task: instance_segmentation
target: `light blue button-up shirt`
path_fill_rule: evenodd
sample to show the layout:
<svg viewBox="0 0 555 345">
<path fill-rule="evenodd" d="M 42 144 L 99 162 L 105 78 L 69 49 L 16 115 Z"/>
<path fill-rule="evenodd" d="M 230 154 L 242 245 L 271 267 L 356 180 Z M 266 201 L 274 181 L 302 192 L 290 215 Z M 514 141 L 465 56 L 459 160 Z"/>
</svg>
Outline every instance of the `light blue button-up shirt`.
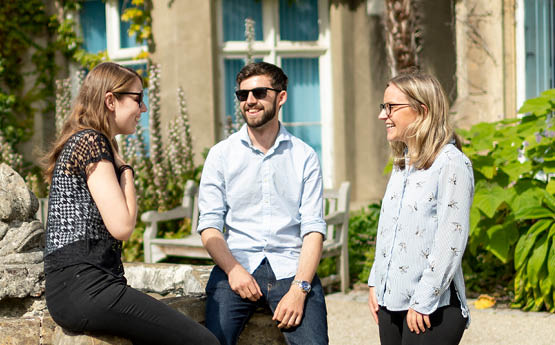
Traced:
<svg viewBox="0 0 555 345">
<path fill-rule="evenodd" d="M 303 236 L 311 232 L 326 233 L 326 225 L 323 219 L 322 177 L 318 156 L 311 147 L 292 135 L 280 124 L 280 129 L 273 147 L 265 154 L 253 146 L 248 134 L 246 125 L 238 132 L 217 144 L 211 149 L 204 164 L 199 191 L 199 233 L 208 228 L 214 228 L 224 232 L 224 237 L 233 256 L 251 275 L 265 257 L 267 258 L 277 279 L 288 278 L 296 274 Z"/>
<path fill-rule="evenodd" d="M 461 306 L 463 316 L 468 318 L 468 312 L 461 261 L 466 245 L 469 232 L 469 214 L 474 192 L 474 179 L 470 160 L 452 144 L 448 144 L 441 151 L 430 168 L 425 170 L 417 170 L 408 164 L 405 170 L 394 169 L 390 179 L 383 199 L 378 229 L 375 257 L 368 283 L 369 286 L 375 286 L 378 304 L 392 311 L 408 310 L 409 307 L 422 314 L 431 314 L 440 307 L 449 305 L 450 300 L 449 285 L 453 281 Z"/>
</svg>

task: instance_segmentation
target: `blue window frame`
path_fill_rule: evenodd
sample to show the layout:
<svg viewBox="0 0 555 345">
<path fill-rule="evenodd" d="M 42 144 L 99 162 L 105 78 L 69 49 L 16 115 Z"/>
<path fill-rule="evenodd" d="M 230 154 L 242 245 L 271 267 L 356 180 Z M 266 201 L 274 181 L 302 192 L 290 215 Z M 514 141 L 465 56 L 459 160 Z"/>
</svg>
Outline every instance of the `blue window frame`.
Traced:
<svg viewBox="0 0 555 345">
<path fill-rule="evenodd" d="M 554 66 L 555 62 L 555 11 L 554 0 L 524 0 L 525 49 L 526 53 L 525 58 L 526 98 L 530 98 L 537 97 L 541 92 L 551 88 L 555 88 L 555 70 Z"/>
<path fill-rule="evenodd" d="M 107 50 L 111 59 L 118 63 L 134 69 L 144 78 L 147 73 L 147 66 L 146 61 L 134 60 L 133 59 L 141 49 L 147 49 L 137 42 L 135 38 L 128 35 L 128 30 L 131 24 L 121 20 L 121 14 L 126 9 L 134 6 L 130 0 L 85 0 L 82 5 L 82 8 L 79 14 L 79 18 L 83 35 L 83 46 L 85 50 L 91 53 L 96 53 Z M 149 115 L 148 112 L 141 116 L 140 123 L 141 127 L 145 129 L 145 144 L 148 149 L 149 143 Z M 148 89 L 144 89 L 144 103 L 149 109 Z M 116 28 L 115 32 L 108 29 L 110 28 Z"/>
<path fill-rule="evenodd" d="M 281 67 L 289 77 L 288 98 L 280 114 L 283 125 L 292 133 L 313 147 L 320 156 L 321 161 L 325 161 L 323 117 L 324 111 L 331 112 L 329 103 L 320 96 L 322 92 L 321 73 L 326 73 L 326 69 L 322 67 L 322 61 L 328 62 L 329 45 L 327 36 L 323 34 L 327 26 L 327 17 L 322 19 L 322 14 L 327 12 L 327 1 L 309 0 L 297 0 L 293 2 L 286 0 L 220 0 L 221 18 L 222 64 L 223 104 L 224 116 L 231 116 L 234 120 L 235 104 L 234 95 L 236 75 L 243 66 L 247 50 L 244 21 L 247 17 L 255 20 L 255 40 L 252 53 L 258 59 L 273 63 Z"/>
<path fill-rule="evenodd" d="M 241 41 L 245 39 L 245 31 L 244 22 L 245 18 L 250 18 L 254 20 L 255 24 L 255 40 L 262 41 L 262 2 L 250 0 L 226 0 L 222 2 L 222 10 L 224 14 L 223 19 L 223 41 Z"/>
<path fill-rule="evenodd" d="M 106 17 L 105 3 L 99 0 L 97 1 L 85 1 L 82 5 L 82 9 L 80 13 L 80 20 L 83 36 L 83 44 L 86 51 L 93 53 L 97 53 L 107 49 Z"/>
<path fill-rule="evenodd" d="M 282 58 L 282 67 L 284 71 L 288 76 L 290 81 L 288 87 L 288 101 L 284 104 L 282 118 L 285 127 L 293 134 L 302 139 L 314 148 L 321 158 L 322 154 L 321 122 L 320 115 L 321 111 L 320 107 L 319 68 L 319 62 L 318 58 Z"/>
<path fill-rule="evenodd" d="M 279 7 L 279 16 L 280 40 L 300 41 L 314 41 L 318 40 L 319 33 L 318 18 L 318 5 L 317 0 L 297 0 L 293 3 L 289 0 L 280 0 Z"/>
</svg>

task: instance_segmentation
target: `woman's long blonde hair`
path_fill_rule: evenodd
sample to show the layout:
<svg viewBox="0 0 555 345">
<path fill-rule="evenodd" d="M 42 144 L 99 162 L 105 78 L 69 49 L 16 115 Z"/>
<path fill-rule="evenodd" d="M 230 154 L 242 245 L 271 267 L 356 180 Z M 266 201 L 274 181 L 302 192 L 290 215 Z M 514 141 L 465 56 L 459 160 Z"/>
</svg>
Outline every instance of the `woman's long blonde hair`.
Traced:
<svg viewBox="0 0 555 345">
<path fill-rule="evenodd" d="M 394 85 L 406 95 L 411 108 L 415 110 L 418 115 L 415 121 L 408 126 L 405 133 L 410 151 L 408 152 L 410 164 L 417 169 L 428 169 L 433 163 L 440 150 L 454 138 L 457 149 L 461 149 L 460 139 L 454 131 L 450 123 L 448 114 L 449 110 L 449 104 L 442 86 L 436 78 L 428 74 L 417 72 L 407 72 L 399 75 L 391 79 L 386 86 Z M 405 155 L 408 147 L 403 141 L 391 142 L 394 166 L 401 169 L 405 169 Z"/>
<path fill-rule="evenodd" d="M 65 144 L 69 138 L 77 132 L 86 129 L 93 129 L 106 135 L 106 137 L 111 139 L 113 150 L 117 152 L 117 143 L 112 138 L 109 118 L 110 112 L 105 104 L 105 97 L 107 92 L 122 92 L 129 91 L 129 88 L 137 78 L 142 82 L 141 76 L 135 71 L 129 68 L 110 62 L 105 62 L 96 66 L 93 70 L 89 72 L 84 81 L 74 102 L 71 112 L 63 126 L 61 132 L 44 159 L 45 168 L 44 173 L 48 181 L 51 181 L 55 164 Z M 114 94 L 114 97 L 119 98 L 119 95 Z"/>
</svg>

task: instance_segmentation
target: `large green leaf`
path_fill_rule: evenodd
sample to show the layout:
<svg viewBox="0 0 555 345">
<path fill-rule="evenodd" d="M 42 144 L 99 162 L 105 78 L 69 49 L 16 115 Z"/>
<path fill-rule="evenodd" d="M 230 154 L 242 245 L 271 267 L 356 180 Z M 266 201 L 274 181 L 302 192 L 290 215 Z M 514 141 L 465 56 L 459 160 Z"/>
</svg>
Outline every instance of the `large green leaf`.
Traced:
<svg viewBox="0 0 555 345">
<path fill-rule="evenodd" d="M 514 198 L 510 201 L 509 205 L 512 211 L 515 212 L 522 208 L 533 207 L 542 207 L 542 201 L 545 197 L 545 186 L 542 182 L 532 179 L 522 179 L 521 177 L 513 187 L 514 192 Z"/>
<path fill-rule="evenodd" d="M 538 221 L 528 229 L 528 232 L 522 236 L 520 238 L 515 248 L 515 269 L 519 270 L 518 269 L 525 263 L 530 251 L 534 246 L 537 236 L 548 229 L 552 223 L 548 220 L 543 219 Z"/>
<path fill-rule="evenodd" d="M 495 212 L 501 203 L 506 200 L 503 197 L 504 193 L 498 194 L 494 193 L 494 189 L 502 190 L 500 187 L 496 186 L 498 188 L 489 188 L 477 189 L 474 195 L 474 205 L 483 212 L 487 217 L 492 218 Z"/>
<path fill-rule="evenodd" d="M 539 280 L 539 273 L 542 268 L 546 263 L 547 252 L 549 247 L 549 241 L 547 241 L 547 234 L 542 234 L 537 239 L 529 259 L 528 261 L 527 270 L 528 278 L 530 282 L 534 286 L 538 284 Z"/>
<path fill-rule="evenodd" d="M 549 236 L 551 240 L 551 246 L 548 255 L 547 268 L 549 277 L 553 286 L 555 287 L 555 224 L 553 224 L 550 231 Z"/>
<path fill-rule="evenodd" d="M 542 296 L 543 302 L 548 310 L 553 308 L 553 302 L 552 295 L 553 287 L 550 280 L 547 275 L 547 270 L 545 264 L 540 271 L 538 277 L 539 286 Z"/>
<path fill-rule="evenodd" d="M 550 101 L 552 99 L 548 96 L 541 96 L 533 99 L 526 100 L 522 107 L 518 111 L 518 113 L 533 113 L 537 115 L 547 114 L 552 108 Z"/>
<path fill-rule="evenodd" d="M 476 207 L 472 207 L 470 211 L 470 236 L 474 236 L 480 229 L 478 226 L 479 221 L 480 223 L 481 215 L 479 209 Z"/>
<path fill-rule="evenodd" d="M 516 160 L 508 163 L 500 167 L 500 169 L 504 171 L 509 177 L 511 181 L 515 181 L 519 179 L 521 175 L 522 175 L 530 171 L 532 167 L 532 163 L 528 160 L 522 163 Z"/>
<path fill-rule="evenodd" d="M 488 238 L 489 240 L 485 248 L 490 251 L 500 260 L 504 263 L 507 263 L 509 258 L 509 253 L 511 246 L 518 237 L 518 232 L 515 227 L 510 225 L 506 227 L 500 225 L 496 225 L 488 229 L 487 232 Z"/>
<path fill-rule="evenodd" d="M 495 163 L 494 159 L 490 156 L 486 156 L 478 155 L 473 157 L 472 165 L 474 169 L 475 170 L 480 172 L 488 179 L 489 179 L 493 178 L 495 171 Z"/>
<path fill-rule="evenodd" d="M 550 179 L 546 187 L 546 191 L 551 194 L 555 194 L 555 179 Z"/>
<path fill-rule="evenodd" d="M 546 207 L 528 207 L 526 208 L 522 208 L 517 210 L 514 217 L 521 220 L 532 219 L 537 219 L 548 218 L 555 219 L 555 213 Z"/>
<path fill-rule="evenodd" d="M 554 193 L 549 193 L 548 191 L 544 191 L 544 201 L 545 205 L 553 211 L 555 211 L 555 198 L 553 194 Z"/>
<path fill-rule="evenodd" d="M 550 99 L 553 104 L 554 109 L 555 107 L 555 88 L 550 89 L 546 90 L 541 93 L 541 96 L 544 96 Z"/>
</svg>

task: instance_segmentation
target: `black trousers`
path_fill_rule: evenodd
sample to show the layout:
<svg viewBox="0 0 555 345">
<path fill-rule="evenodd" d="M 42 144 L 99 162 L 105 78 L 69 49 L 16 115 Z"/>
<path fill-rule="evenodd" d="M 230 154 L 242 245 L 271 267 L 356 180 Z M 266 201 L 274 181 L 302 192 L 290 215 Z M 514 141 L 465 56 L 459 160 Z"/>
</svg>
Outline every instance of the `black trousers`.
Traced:
<svg viewBox="0 0 555 345">
<path fill-rule="evenodd" d="M 450 291 L 451 289 L 450 305 L 439 308 L 430 315 L 431 328 L 427 329 L 419 334 L 414 333 L 409 330 L 406 320 L 407 311 L 398 311 L 394 312 L 380 306 L 378 311 L 379 331 L 381 345 L 455 345 L 459 344 L 466 326 L 467 319 L 463 317 L 461 312 L 460 303 L 456 295 L 455 288 L 451 284 Z"/>
<path fill-rule="evenodd" d="M 77 332 L 89 331 L 118 335 L 132 340 L 133 344 L 219 344 L 217 338 L 203 326 L 179 312 L 159 301 L 126 285 L 125 277 L 118 278 L 91 265 L 85 264 L 80 264 L 61 269 L 46 275 L 46 300 L 48 309 L 55 322 L 66 329 Z"/>
</svg>

